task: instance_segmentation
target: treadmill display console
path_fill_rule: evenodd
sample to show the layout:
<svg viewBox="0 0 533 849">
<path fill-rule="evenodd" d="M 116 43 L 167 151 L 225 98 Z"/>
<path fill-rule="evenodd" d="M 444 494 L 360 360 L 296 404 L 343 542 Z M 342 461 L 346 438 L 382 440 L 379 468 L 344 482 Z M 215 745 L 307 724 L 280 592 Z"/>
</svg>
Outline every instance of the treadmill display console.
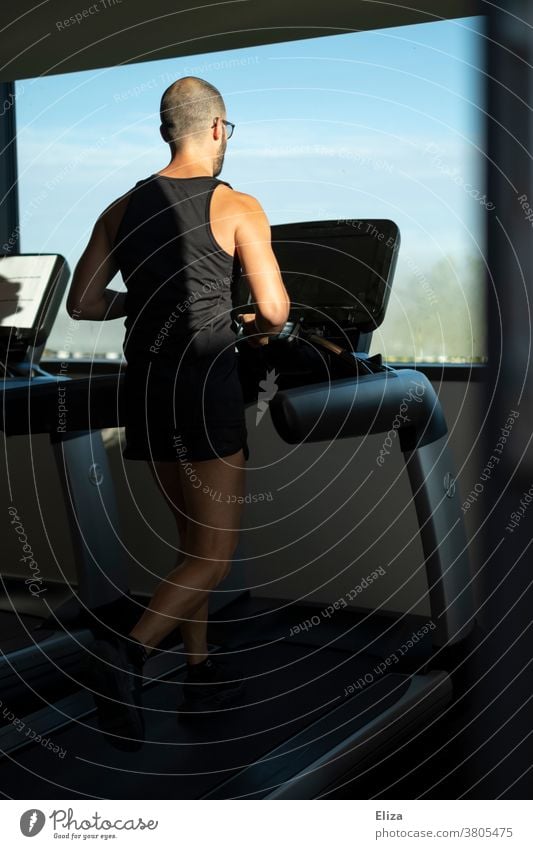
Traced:
<svg viewBox="0 0 533 849">
<path fill-rule="evenodd" d="M 26 255 L 0 255 L 0 347 L 9 355 L 9 359 L 18 359 L 24 356 L 28 347 L 43 346 L 49 335 L 69 279 L 69 268 L 64 258 L 56 254 L 28 254 Z"/>
<path fill-rule="evenodd" d="M 372 331 L 382 323 L 386 311 L 400 243 L 399 229 L 393 221 L 382 219 L 354 219 L 348 220 L 311 222 L 272 226 L 272 244 L 291 303 L 289 321 L 296 322 L 303 318 L 307 326 L 333 323 L 343 328 L 350 327 L 361 332 Z M 234 302 L 237 310 L 248 304 L 253 307 L 249 290 L 245 279 L 239 277 L 234 288 Z"/>
</svg>

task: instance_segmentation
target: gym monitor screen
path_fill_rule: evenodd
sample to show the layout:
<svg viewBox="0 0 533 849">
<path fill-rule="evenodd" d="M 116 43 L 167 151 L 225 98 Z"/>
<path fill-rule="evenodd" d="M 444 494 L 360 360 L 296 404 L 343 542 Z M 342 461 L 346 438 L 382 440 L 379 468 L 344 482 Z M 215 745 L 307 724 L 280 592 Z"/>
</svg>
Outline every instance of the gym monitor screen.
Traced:
<svg viewBox="0 0 533 849">
<path fill-rule="evenodd" d="M 382 322 L 388 302 L 400 241 L 398 226 L 390 220 L 372 219 L 353 219 L 337 221 L 305 222 L 296 224 L 276 225 L 271 228 L 273 249 L 279 264 L 282 277 L 291 301 L 291 320 L 295 320 L 301 315 L 343 322 L 347 321 L 363 330 L 372 330 Z M 245 280 L 241 279 L 236 284 L 235 297 L 236 307 L 249 303 L 250 294 Z"/>
<path fill-rule="evenodd" d="M 16 254 L 7 256 L 0 256 L 0 329 L 6 333 L 9 328 L 15 328 L 30 339 L 33 337 L 35 341 L 43 341 L 50 331 L 68 281 L 69 272 L 67 264 L 62 256 L 55 254 Z"/>
<path fill-rule="evenodd" d="M 0 257 L 0 327 L 15 327 L 29 330 L 34 329 L 39 314 L 39 310 L 47 292 L 57 259 L 57 255 L 14 255 Z"/>
</svg>

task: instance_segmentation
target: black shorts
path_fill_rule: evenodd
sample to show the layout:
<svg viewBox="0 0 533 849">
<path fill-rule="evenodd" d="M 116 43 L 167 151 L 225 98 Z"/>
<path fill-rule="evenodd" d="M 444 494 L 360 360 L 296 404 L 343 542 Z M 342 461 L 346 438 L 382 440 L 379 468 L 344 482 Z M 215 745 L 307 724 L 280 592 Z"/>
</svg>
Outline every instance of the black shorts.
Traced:
<svg viewBox="0 0 533 849">
<path fill-rule="evenodd" d="M 243 394 L 238 372 L 234 346 L 230 346 L 216 356 L 182 359 L 177 354 L 175 359 L 129 359 L 125 372 L 123 406 L 126 444 L 122 451 L 124 459 L 155 461 L 198 461 L 214 459 L 231 455 L 242 449 L 247 460 L 249 456 Z"/>
</svg>

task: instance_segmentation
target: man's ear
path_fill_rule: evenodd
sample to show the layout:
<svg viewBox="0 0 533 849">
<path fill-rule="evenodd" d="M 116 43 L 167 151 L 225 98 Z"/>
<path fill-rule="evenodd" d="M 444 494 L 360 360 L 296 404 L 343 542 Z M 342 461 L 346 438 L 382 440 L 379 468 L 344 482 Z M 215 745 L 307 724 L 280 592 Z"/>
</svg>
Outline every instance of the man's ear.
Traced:
<svg viewBox="0 0 533 849">
<path fill-rule="evenodd" d="M 223 130 L 222 127 L 222 122 L 218 118 L 212 127 L 213 139 L 217 141 L 222 137 Z"/>
<path fill-rule="evenodd" d="M 165 125 L 161 124 L 160 127 L 160 133 L 163 140 L 167 143 L 169 143 L 168 131 Z"/>
</svg>

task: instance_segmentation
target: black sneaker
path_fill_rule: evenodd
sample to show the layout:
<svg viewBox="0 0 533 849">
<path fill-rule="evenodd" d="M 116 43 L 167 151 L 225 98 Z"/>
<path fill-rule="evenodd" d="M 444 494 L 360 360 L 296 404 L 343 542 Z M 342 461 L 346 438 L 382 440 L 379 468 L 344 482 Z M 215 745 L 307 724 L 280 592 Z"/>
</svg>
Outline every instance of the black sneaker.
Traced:
<svg viewBox="0 0 533 849">
<path fill-rule="evenodd" d="M 186 677 L 183 683 L 183 700 L 178 706 L 178 720 L 184 720 L 199 716 L 204 713 L 209 717 L 215 711 L 238 704 L 242 699 L 245 689 L 245 684 L 242 680 L 242 674 L 231 665 L 212 654 L 198 668 L 189 665 Z"/>
<path fill-rule="evenodd" d="M 128 638 L 119 636 L 107 639 L 97 639 L 92 647 L 93 657 L 89 657 L 89 671 L 90 685 L 94 687 L 93 696 L 96 704 L 99 726 L 112 746 L 123 751 L 136 751 L 141 747 L 145 736 L 144 720 L 141 708 L 142 676 L 143 660 L 145 656 L 143 647 Z"/>
</svg>

